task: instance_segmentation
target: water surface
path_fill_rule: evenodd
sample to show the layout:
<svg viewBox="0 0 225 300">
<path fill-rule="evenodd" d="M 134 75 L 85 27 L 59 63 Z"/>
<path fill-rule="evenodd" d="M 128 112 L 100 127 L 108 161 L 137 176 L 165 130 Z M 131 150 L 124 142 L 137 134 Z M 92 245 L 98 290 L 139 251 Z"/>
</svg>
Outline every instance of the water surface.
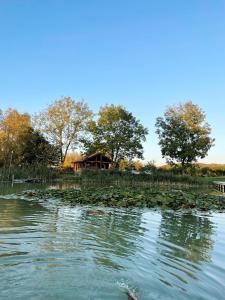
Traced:
<svg viewBox="0 0 225 300">
<path fill-rule="evenodd" d="M 100 207 L 72 207 L 50 199 L 46 202 L 23 200 L 12 195 L 8 197 L 0 196 L 0 299 L 99 299 L 128 299 L 124 290 L 127 286 L 137 295 L 138 299 L 224 299 L 225 287 L 225 214 L 196 214 L 165 212 L 161 213 L 153 210 L 127 209 L 104 209 Z M 15 191 L 15 187 L 0 188 L 0 194 L 11 194 Z M 32 187 L 18 185 L 16 191 Z"/>
</svg>

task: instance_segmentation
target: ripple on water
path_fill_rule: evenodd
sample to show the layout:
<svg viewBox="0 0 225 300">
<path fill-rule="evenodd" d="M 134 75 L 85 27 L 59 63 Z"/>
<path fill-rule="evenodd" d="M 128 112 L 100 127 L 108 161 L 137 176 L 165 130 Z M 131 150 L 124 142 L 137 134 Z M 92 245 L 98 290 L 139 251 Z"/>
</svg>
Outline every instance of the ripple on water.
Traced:
<svg viewBox="0 0 225 300">
<path fill-rule="evenodd" d="M 0 299 L 12 299 L 12 292 L 16 299 L 127 299 L 126 291 L 130 290 L 140 299 L 223 299 L 224 290 L 225 264 L 224 244 L 225 222 L 224 214 L 198 215 L 182 213 L 158 212 L 149 210 L 127 209 L 117 209 L 97 207 L 71 207 L 61 203 L 47 202 L 34 202 L 23 199 L 0 199 L 0 270 L 1 274 L 0 289 Z"/>
</svg>

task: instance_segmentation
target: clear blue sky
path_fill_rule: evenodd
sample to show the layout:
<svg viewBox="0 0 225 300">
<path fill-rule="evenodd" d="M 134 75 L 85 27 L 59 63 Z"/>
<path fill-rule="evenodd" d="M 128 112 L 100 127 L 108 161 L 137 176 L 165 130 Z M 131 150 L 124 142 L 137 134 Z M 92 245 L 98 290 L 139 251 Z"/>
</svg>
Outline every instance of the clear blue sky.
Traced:
<svg viewBox="0 0 225 300">
<path fill-rule="evenodd" d="M 100 106 L 106 103 L 122 104 L 135 114 L 150 131 L 145 148 L 145 158 L 149 160 L 154 159 L 159 163 L 163 162 L 154 132 L 155 117 L 162 115 L 167 105 L 189 100 L 200 105 L 207 114 L 207 119 L 212 126 L 216 144 L 204 161 L 211 162 L 225 163 L 225 0 L 145 0 L 4 0 L 0 0 L 0 108 L 14 107 L 21 111 L 32 113 L 39 111 L 52 101 L 64 95 L 78 99 L 82 98 L 88 102 L 92 110 L 97 111 Z"/>
</svg>

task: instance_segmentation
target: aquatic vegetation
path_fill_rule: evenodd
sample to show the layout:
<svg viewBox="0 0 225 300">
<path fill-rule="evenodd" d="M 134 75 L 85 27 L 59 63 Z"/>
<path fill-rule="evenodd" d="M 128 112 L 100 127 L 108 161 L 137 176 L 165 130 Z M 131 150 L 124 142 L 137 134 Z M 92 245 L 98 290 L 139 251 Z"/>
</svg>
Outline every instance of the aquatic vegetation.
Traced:
<svg viewBox="0 0 225 300">
<path fill-rule="evenodd" d="M 124 208 L 133 207 L 149 207 L 147 208 L 159 207 L 163 209 L 171 209 L 175 210 L 182 209 L 196 209 L 204 211 L 213 210 L 221 210 L 225 209 L 225 197 L 202 192 L 198 192 L 187 190 L 172 189 L 146 188 L 131 188 L 109 187 L 83 187 L 79 189 L 55 190 L 47 190 L 25 191 L 22 195 L 27 197 L 43 199 L 45 200 L 55 198 L 72 205 L 80 204 L 89 205 L 96 205 L 112 207 L 126 207 Z"/>
</svg>

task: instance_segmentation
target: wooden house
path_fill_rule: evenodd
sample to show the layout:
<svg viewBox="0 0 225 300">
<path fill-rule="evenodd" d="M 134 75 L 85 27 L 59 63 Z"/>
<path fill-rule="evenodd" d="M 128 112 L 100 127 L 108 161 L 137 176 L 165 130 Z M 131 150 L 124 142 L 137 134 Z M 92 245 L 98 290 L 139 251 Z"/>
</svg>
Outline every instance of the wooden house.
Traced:
<svg viewBox="0 0 225 300">
<path fill-rule="evenodd" d="M 101 153 L 96 153 L 89 156 L 88 156 L 82 160 L 76 160 L 72 162 L 72 167 L 75 172 L 78 172 L 82 170 L 83 169 L 108 169 L 111 167 L 112 161 L 110 158 Z"/>
</svg>

